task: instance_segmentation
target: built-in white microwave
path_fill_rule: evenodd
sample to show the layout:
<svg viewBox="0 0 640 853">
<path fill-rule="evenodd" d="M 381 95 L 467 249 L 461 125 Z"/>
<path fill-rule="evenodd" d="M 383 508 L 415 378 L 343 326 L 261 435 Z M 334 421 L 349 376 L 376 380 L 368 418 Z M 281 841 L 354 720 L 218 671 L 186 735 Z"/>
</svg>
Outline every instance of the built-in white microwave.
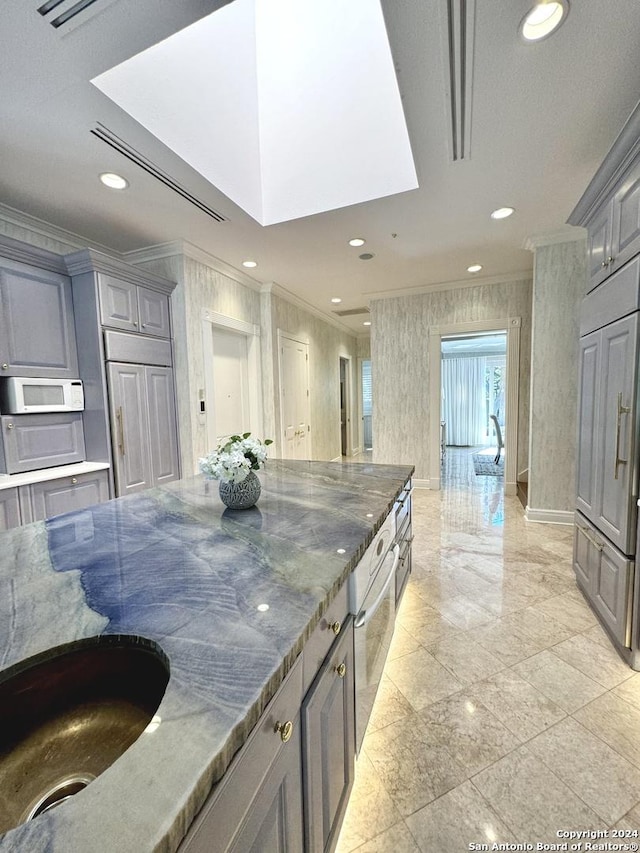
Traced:
<svg viewBox="0 0 640 853">
<path fill-rule="evenodd" d="M 84 411 L 84 397 L 82 381 L 61 379 L 22 377 L 1 377 L 0 382 L 0 413 L 5 414 L 17 414 L 76 411 Z"/>
</svg>

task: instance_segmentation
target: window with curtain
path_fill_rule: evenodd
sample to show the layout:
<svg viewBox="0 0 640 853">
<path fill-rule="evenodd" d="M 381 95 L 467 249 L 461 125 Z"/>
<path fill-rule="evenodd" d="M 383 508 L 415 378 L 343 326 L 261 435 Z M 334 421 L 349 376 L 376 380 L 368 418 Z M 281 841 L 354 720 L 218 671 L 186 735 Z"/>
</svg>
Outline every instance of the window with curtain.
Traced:
<svg viewBox="0 0 640 853">
<path fill-rule="evenodd" d="M 442 361 L 442 418 L 446 423 L 448 445 L 467 446 L 486 444 L 487 437 L 486 388 L 486 357 L 444 357 Z"/>
</svg>

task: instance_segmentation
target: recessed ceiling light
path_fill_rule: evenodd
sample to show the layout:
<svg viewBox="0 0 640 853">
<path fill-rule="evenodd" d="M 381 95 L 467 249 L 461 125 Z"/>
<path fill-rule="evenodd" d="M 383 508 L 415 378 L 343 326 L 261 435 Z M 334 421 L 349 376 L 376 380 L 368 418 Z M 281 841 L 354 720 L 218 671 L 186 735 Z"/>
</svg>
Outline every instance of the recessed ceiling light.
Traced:
<svg viewBox="0 0 640 853">
<path fill-rule="evenodd" d="M 365 326 L 371 326 L 371 321 L 364 321 L 363 324 Z"/>
<path fill-rule="evenodd" d="M 512 215 L 515 211 L 515 209 L 511 207 L 504 207 L 494 210 L 491 214 L 491 219 L 503 219 L 508 217 Z"/>
<path fill-rule="evenodd" d="M 364 260 L 369 260 L 373 258 L 375 254 L 369 253 L 364 253 L 359 255 L 359 259 Z"/>
<path fill-rule="evenodd" d="M 476 273 L 482 270 L 482 265 L 478 264 L 473 264 L 475 265 L 472 265 L 467 268 L 467 272 L 472 273 Z"/>
<path fill-rule="evenodd" d="M 357 237 L 359 238 L 353 238 L 349 240 L 349 245 L 355 247 L 359 247 L 365 244 L 365 239 L 363 238 Z"/>
<path fill-rule="evenodd" d="M 251 260 L 247 260 L 242 262 L 242 265 L 247 268 L 253 268 L 257 267 L 257 262 Z"/>
<path fill-rule="evenodd" d="M 338 304 L 342 302 L 342 299 L 338 297 L 334 297 L 330 299 L 333 304 Z"/>
<path fill-rule="evenodd" d="M 101 182 L 106 186 L 112 189 L 122 190 L 125 189 L 129 186 L 129 182 L 123 177 L 115 173 L 101 173 L 99 176 Z"/>
<path fill-rule="evenodd" d="M 566 18 L 569 8 L 568 0 L 545 0 L 545 2 L 538 2 L 524 17 L 520 25 L 520 32 L 523 39 L 528 42 L 538 41 L 545 38 L 558 28 L 559 24 Z"/>
</svg>

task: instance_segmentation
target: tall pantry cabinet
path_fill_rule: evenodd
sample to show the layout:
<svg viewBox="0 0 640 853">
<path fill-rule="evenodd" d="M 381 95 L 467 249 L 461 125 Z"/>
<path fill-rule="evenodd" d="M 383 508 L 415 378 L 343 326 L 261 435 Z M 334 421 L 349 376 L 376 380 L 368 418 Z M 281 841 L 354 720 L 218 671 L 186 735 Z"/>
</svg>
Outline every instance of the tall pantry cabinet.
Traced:
<svg viewBox="0 0 640 853">
<path fill-rule="evenodd" d="M 568 220 L 570 224 L 586 226 L 589 279 L 580 317 L 580 364 L 577 461 L 576 527 L 574 537 L 574 566 L 577 582 L 618 650 L 634 669 L 640 669 L 640 579 L 636 570 L 639 465 L 638 368 L 640 346 L 640 108 L 639 104 Z"/>
<path fill-rule="evenodd" d="M 170 318 L 170 295 L 176 284 L 92 250 L 85 250 L 64 257 L 72 279 L 75 318 L 81 371 L 85 387 L 85 421 L 91 422 L 90 438 L 97 452 L 108 454 L 112 460 L 116 497 L 180 478 L 179 456 Z"/>
</svg>

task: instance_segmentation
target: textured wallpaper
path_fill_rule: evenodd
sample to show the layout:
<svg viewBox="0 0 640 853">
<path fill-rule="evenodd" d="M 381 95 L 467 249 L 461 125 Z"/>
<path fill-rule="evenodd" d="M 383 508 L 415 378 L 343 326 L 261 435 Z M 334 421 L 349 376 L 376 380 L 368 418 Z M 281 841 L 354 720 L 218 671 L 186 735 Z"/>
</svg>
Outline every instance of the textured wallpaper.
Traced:
<svg viewBox="0 0 640 853">
<path fill-rule="evenodd" d="M 531 280 L 518 280 L 513 282 L 464 288 L 378 300 L 371 302 L 372 326 L 371 344 L 373 399 L 373 458 L 376 463 L 415 464 L 417 479 L 429 479 L 429 396 L 429 332 L 431 328 L 478 321 L 518 317 L 522 318 L 518 430 L 518 472 L 527 469 L 529 407 L 529 355 L 531 340 Z M 439 415 L 433 421 L 439 425 Z"/>
<path fill-rule="evenodd" d="M 535 252 L 533 298 L 532 385 L 532 398 L 528 505 L 533 509 L 572 511 L 575 507 L 575 465 L 577 430 L 577 406 L 579 355 L 579 307 L 585 292 L 587 273 L 585 240 L 538 247 Z"/>
</svg>

